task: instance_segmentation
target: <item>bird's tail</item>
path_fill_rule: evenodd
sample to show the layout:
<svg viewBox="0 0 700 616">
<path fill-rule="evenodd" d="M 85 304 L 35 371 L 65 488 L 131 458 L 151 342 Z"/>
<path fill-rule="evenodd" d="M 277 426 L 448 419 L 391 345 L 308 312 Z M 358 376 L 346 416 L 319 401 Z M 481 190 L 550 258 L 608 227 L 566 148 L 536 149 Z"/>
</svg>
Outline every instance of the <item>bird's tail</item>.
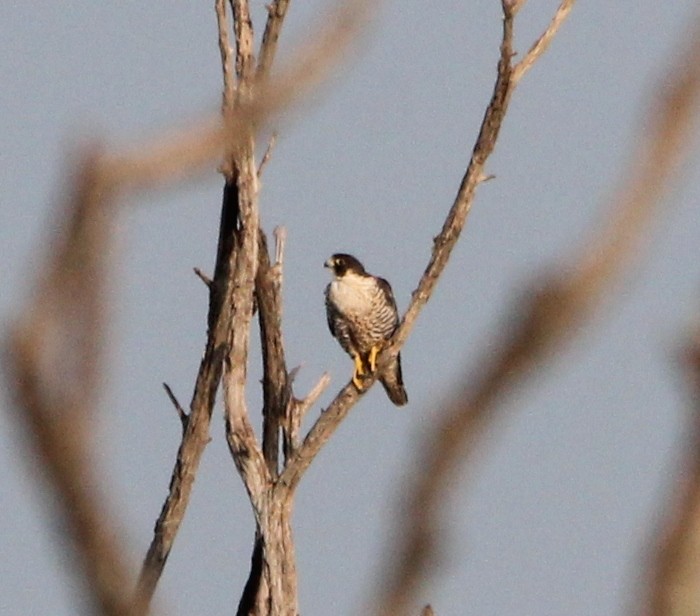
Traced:
<svg viewBox="0 0 700 616">
<path fill-rule="evenodd" d="M 389 398 L 395 405 L 400 406 L 407 404 L 408 398 L 403 382 L 402 378 L 401 361 L 400 354 L 398 354 L 395 362 L 392 362 L 384 371 L 379 378 Z"/>
</svg>

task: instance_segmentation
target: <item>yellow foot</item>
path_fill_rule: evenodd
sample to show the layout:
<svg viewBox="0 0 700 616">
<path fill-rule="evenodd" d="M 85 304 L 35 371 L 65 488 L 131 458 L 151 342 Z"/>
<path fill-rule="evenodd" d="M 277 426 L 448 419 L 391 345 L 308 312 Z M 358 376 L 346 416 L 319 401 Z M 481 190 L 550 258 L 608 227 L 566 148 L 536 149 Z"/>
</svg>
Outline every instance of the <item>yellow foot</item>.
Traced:
<svg viewBox="0 0 700 616">
<path fill-rule="evenodd" d="M 365 365 L 361 356 L 358 354 L 353 357 L 354 363 L 354 369 L 355 377 L 361 377 L 366 374 Z"/>
<path fill-rule="evenodd" d="M 377 357 L 382 347 L 381 343 L 374 346 L 370 349 L 368 361 L 370 372 L 374 373 L 376 370 L 376 363 Z"/>
<path fill-rule="evenodd" d="M 366 373 L 365 366 L 361 356 L 358 354 L 353 357 L 354 363 L 354 371 L 353 375 L 352 380 L 354 384 L 359 391 L 363 391 L 364 387 L 364 380 Z"/>
<path fill-rule="evenodd" d="M 364 391 L 364 376 L 361 375 L 356 372 L 355 372 L 352 377 L 352 381 L 355 386 L 360 392 Z"/>
</svg>

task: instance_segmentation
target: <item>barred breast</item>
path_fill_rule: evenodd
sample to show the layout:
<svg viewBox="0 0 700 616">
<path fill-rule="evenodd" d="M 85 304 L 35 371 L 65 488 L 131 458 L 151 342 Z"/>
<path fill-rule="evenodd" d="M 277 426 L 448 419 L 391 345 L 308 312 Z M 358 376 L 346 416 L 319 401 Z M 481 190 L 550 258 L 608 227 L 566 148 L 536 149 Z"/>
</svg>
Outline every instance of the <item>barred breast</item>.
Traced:
<svg viewBox="0 0 700 616">
<path fill-rule="evenodd" d="M 330 285 L 328 291 L 328 299 L 334 304 L 336 309 L 347 322 L 355 346 L 361 353 L 365 353 L 378 342 L 387 339 L 393 334 L 398 322 L 398 316 L 394 306 L 387 301 L 386 295 L 373 277 L 349 274 L 340 279 L 334 280 Z"/>
</svg>

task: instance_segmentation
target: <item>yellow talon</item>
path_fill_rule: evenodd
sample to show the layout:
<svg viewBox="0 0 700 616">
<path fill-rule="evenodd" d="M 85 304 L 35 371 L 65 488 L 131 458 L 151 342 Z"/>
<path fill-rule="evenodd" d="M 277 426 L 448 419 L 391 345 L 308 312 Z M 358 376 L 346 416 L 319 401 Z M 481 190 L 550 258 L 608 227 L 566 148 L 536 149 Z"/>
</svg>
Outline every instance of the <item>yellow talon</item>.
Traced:
<svg viewBox="0 0 700 616">
<path fill-rule="evenodd" d="M 369 360 L 369 367 L 371 372 L 374 373 L 376 370 L 376 360 L 379 353 L 381 349 L 381 344 L 377 344 L 370 349 L 369 357 L 368 362 Z"/>
<path fill-rule="evenodd" d="M 355 372 L 352 377 L 352 381 L 356 388 L 361 392 L 364 390 L 364 384 L 363 380 L 360 375 L 356 372 Z"/>
<path fill-rule="evenodd" d="M 359 377 L 365 375 L 365 367 L 361 356 L 358 354 L 353 357 L 354 361 L 355 371 L 355 375 Z"/>
<path fill-rule="evenodd" d="M 377 363 L 377 358 L 383 345 L 377 344 L 370 349 L 369 354 L 365 357 L 359 354 L 353 356 L 354 366 L 354 371 L 352 379 L 353 383 L 359 391 L 363 391 L 366 377 L 372 374 L 376 371 Z"/>
<path fill-rule="evenodd" d="M 353 356 L 354 364 L 354 371 L 352 379 L 353 383 L 359 391 L 363 391 L 365 368 L 364 363 L 361 356 L 358 354 Z"/>
</svg>

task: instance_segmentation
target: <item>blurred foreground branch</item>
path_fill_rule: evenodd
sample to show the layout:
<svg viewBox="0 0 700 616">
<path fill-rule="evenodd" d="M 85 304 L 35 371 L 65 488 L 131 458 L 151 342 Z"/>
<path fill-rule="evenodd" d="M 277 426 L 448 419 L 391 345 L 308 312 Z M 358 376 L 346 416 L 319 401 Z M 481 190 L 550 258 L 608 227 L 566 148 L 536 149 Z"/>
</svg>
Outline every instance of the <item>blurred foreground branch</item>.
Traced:
<svg viewBox="0 0 700 616">
<path fill-rule="evenodd" d="M 448 498 L 448 488 L 458 467 L 470 457 L 484 429 L 499 411 L 503 398 L 529 377 L 572 337 L 602 302 L 613 283 L 639 254 L 642 243 L 659 206 L 664 190 L 689 149 L 696 125 L 700 98 L 700 30 L 695 29 L 677 61 L 663 76 L 653 90 L 659 93 L 637 134 L 641 136 L 626 178 L 608 203 L 602 226 L 591 234 L 568 260 L 569 267 L 557 268 L 532 282 L 526 296 L 518 299 L 506 334 L 494 352 L 477 363 L 479 373 L 456 391 L 424 443 L 421 454 L 420 473 L 408 488 L 407 504 L 397 537 L 398 546 L 390 566 L 386 562 L 382 568 L 387 574 L 381 586 L 378 614 L 393 615 L 408 613 L 421 586 L 430 576 L 436 560 L 439 520 Z M 655 615 L 671 613 L 659 610 Z"/>
<path fill-rule="evenodd" d="M 93 417 L 103 376 L 101 363 L 106 319 L 104 304 L 110 278 L 108 272 L 116 198 L 127 191 L 149 188 L 187 178 L 221 160 L 225 153 L 240 152 L 265 123 L 291 106 L 327 76 L 366 19 L 369 3 L 361 0 L 343 4 L 315 30 L 317 36 L 291 60 L 287 68 L 270 77 L 269 72 L 287 2 L 273 2 L 264 44 L 264 62 L 257 75 L 249 69 L 248 96 L 233 101 L 232 90 L 240 84 L 225 81 L 224 118 L 209 117 L 177 133 L 169 132 L 123 152 L 87 152 L 78 166 L 74 189 L 61 213 L 60 228 L 27 308 L 10 333 L 7 348 L 9 378 L 18 408 L 17 418 L 27 430 L 29 444 L 39 459 L 54 491 L 61 514 L 99 613 L 110 614 L 145 614 L 184 514 L 201 454 L 209 438 L 209 423 L 231 334 L 238 224 L 240 211 L 238 176 L 227 178 L 214 277 L 206 280 L 210 293 L 207 341 L 188 414 L 166 388 L 182 422 L 183 434 L 166 499 L 134 595 L 130 598 L 134 584 L 123 558 L 117 523 L 100 496 L 91 453 Z M 251 207 L 253 231 L 238 239 L 257 247 L 257 204 Z M 227 40 L 221 42 L 222 61 L 231 63 Z M 247 172 L 253 183 L 257 174 L 250 152 Z M 254 280 L 256 259 L 244 278 Z M 248 2 L 233 3 L 245 12 Z M 245 294 L 252 294 L 252 283 Z"/>
<path fill-rule="evenodd" d="M 692 616 L 700 611 L 700 503 L 700 335 L 696 331 L 692 346 L 688 351 L 688 362 L 690 367 L 695 407 L 690 418 L 691 424 L 682 466 L 680 483 L 663 524 L 660 529 L 657 551 L 650 562 L 652 566 L 648 600 L 644 603 L 642 613 L 648 616 Z"/>
<path fill-rule="evenodd" d="M 655 553 L 651 553 L 648 588 L 645 592 L 642 614 L 649 616 L 692 616 L 700 612 L 700 386 L 700 326 L 696 325 L 685 357 L 691 388 L 693 407 L 690 411 L 688 432 L 678 480 L 675 484 L 668 506 L 654 542 Z"/>
<path fill-rule="evenodd" d="M 106 294 L 110 275 L 108 263 L 112 250 L 111 226 L 115 212 L 109 188 L 103 184 L 99 171 L 102 157 L 95 148 L 82 153 L 72 187 L 59 214 L 58 231 L 52 239 L 35 287 L 26 308 L 11 330 L 6 350 L 10 385 L 17 405 L 16 419 L 25 429 L 32 459 L 41 461 L 36 470 L 43 474 L 53 492 L 61 524 L 67 531 L 66 537 L 76 555 L 82 576 L 86 581 L 97 612 L 112 616 L 123 616 L 130 613 L 127 599 L 132 582 L 117 533 L 118 523 L 110 513 L 99 488 L 101 483 L 95 472 L 91 429 L 102 383 Z"/>
</svg>

